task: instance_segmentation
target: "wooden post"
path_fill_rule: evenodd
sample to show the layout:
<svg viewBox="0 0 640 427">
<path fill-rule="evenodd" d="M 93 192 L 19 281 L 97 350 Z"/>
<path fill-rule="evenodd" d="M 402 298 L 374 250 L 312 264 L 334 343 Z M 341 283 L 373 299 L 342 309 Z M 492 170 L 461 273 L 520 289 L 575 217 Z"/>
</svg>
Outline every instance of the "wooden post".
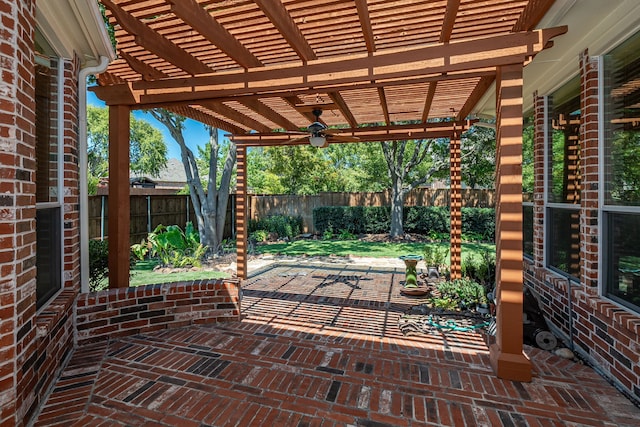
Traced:
<svg viewBox="0 0 640 427">
<path fill-rule="evenodd" d="M 246 147 L 242 146 L 236 147 L 237 157 L 237 179 L 236 202 L 237 261 L 237 277 L 240 279 L 247 279 L 247 240 L 248 236 L 247 229 L 247 197 L 246 174 Z"/>
<path fill-rule="evenodd" d="M 130 234 L 129 159 L 130 107 L 123 105 L 109 106 L 109 186 L 108 209 L 108 255 L 109 277 L 109 288 L 124 288 L 129 286 L 129 265 L 130 249 L 129 240 Z"/>
<path fill-rule="evenodd" d="M 491 365 L 499 378 L 517 381 L 531 381 L 531 362 L 523 352 L 523 256 L 522 213 L 522 74 L 523 66 L 519 64 L 498 67 L 496 82 L 497 115 L 496 204 L 496 236 L 497 266 L 496 270 L 497 322 L 496 343 L 490 347 Z"/>
<path fill-rule="evenodd" d="M 460 132 L 455 129 L 450 140 L 450 276 L 451 280 L 461 279 L 461 240 L 462 226 L 461 209 L 462 205 L 461 186 L 461 155 Z"/>
</svg>

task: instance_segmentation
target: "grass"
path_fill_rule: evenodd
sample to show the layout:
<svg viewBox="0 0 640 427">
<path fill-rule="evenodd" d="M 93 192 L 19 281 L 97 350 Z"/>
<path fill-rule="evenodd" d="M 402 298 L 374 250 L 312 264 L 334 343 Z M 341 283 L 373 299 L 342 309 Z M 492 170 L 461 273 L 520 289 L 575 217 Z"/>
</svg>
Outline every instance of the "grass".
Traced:
<svg viewBox="0 0 640 427">
<path fill-rule="evenodd" d="M 426 244 L 449 249 L 449 242 L 423 243 L 397 243 L 375 242 L 366 242 L 355 240 L 299 240 L 294 242 L 266 244 L 255 247 L 258 254 L 268 254 L 292 256 L 329 256 L 327 255 L 370 257 L 379 258 L 383 257 L 392 258 L 410 254 L 422 255 Z M 462 258 L 472 257 L 478 260 L 483 252 L 488 250 L 495 253 L 495 245 L 488 243 L 462 243 Z"/>
<path fill-rule="evenodd" d="M 231 276 L 227 273 L 216 271 L 202 271 L 202 270 L 182 272 L 173 272 L 169 273 L 156 271 L 153 270 L 158 264 L 158 260 L 150 260 L 138 261 L 135 266 L 131 271 L 130 280 L 130 287 L 135 287 L 152 284 L 159 284 L 173 282 L 198 280 L 203 279 L 212 279 L 227 278 Z M 108 279 L 105 279 L 100 285 L 98 289 L 107 289 L 108 285 Z"/>
<path fill-rule="evenodd" d="M 230 274 L 218 271 L 205 271 L 201 270 L 182 272 L 161 273 L 153 270 L 158 264 L 158 260 L 145 260 L 137 262 L 130 279 L 130 286 L 134 287 L 143 285 L 182 281 L 188 281 L 202 279 L 209 279 L 228 278 Z"/>
</svg>

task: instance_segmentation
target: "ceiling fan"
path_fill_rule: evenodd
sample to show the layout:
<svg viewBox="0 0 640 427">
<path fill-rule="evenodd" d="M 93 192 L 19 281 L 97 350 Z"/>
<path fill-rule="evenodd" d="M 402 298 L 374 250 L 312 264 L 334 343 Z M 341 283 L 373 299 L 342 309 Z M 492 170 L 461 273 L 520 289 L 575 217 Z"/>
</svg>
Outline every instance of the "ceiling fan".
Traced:
<svg viewBox="0 0 640 427">
<path fill-rule="evenodd" d="M 322 113 L 322 109 L 318 108 L 314 108 L 311 112 L 315 116 L 316 120 L 307 127 L 307 133 L 299 137 L 291 139 L 290 141 L 296 141 L 308 138 L 311 145 L 317 148 L 326 148 L 330 142 L 355 142 L 359 141 L 359 138 L 351 136 L 347 136 L 335 135 L 334 132 L 339 132 L 339 129 L 329 129 L 324 123 L 320 122 L 319 118 Z M 289 132 L 294 133 L 298 134 L 298 132 Z"/>
</svg>

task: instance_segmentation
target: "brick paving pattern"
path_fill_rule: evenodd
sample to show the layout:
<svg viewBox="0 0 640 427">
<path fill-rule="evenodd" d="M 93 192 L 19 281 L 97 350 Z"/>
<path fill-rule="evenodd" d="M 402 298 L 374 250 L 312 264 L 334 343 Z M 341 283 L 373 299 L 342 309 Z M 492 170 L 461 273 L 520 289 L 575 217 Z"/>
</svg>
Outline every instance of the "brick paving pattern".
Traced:
<svg viewBox="0 0 640 427">
<path fill-rule="evenodd" d="M 473 333 L 452 333 L 404 337 L 398 328 L 398 316 L 420 300 L 400 295 L 404 274 L 401 268 L 302 264 L 270 265 L 248 279 L 243 288 L 243 321 L 215 326 L 199 326 L 154 332 L 87 345 L 76 350 L 37 419 L 36 426 L 360 426 L 369 427 L 438 425 L 455 426 L 640 426 L 640 411 L 590 368 L 533 348 L 526 348 L 535 370 L 532 383 L 517 383 L 498 379 L 492 374 L 484 335 Z"/>
</svg>

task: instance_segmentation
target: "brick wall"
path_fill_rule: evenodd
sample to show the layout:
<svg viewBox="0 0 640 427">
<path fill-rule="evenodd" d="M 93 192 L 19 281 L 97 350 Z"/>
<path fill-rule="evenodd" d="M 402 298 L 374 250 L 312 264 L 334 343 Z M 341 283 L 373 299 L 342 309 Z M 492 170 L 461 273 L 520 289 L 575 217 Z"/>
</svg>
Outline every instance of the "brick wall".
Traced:
<svg viewBox="0 0 640 427">
<path fill-rule="evenodd" d="M 78 86 L 77 75 L 79 71 L 79 60 L 61 60 L 64 78 L 63 87 L 59 95 L 64 97 L 63 126 L 63 182 L 62 206 L 64 226 L 63 271 L 63 291 L 34 316 L 31 324 L 35 332 L 32 348 L 18 356 L 17 362 L 18 376 L 18 417 L 23 420 L 30 419 L 55 379 L 65 360 L 73 348 L 74 333 L 73 316 L 73 304 L 80 285 L 79 220 L 79 178 L 78 155 Z"/>
<path fill-rule="evenodd" d="M 0 210 L 0 425 L 18 425 L 18 398 L 26 388 L 19 361 L 27 356 L 33 354 L 36 330 L 34 326 L 35 306 L 35 178 L 34 143 L 35 139 L 34 118 L 33 49 L 35 2 L 31 0 L 14 1 L 10 0 L 0 0 L 0 76 Z"/>
<path fill-rule="evenodd" d="M 581 186 L 580 229 L 581 237 L 580 258 L 580 284 L 571 283 L 566 279 L 543 267 L 543 252 L 542 239 L 544 224 L 542 220 L 544 212 L 543 195 L 544 174 L 542 166 L 535 169 L 535 207 L 534 238 L 535 242 L 534 259 L 525 261 L 525 281 L 537 294 L 547 317 L 568 340 L 570 334 L 569 325 L 572 318 L 574 343 L 578 352 L 633 399 L 640 403 L 640 315 L 629 312 L 599 296 L 598 287 L 598 264 L 601 260 L 598 253 L 598 94 L 598 63 L 585 52 L 580 57 L 581 88 L 580 169 L 582 179 Z M 542 97 L 535 97 L 536 127 L 534 149 L 536 162 L 541 166 L 544 153 L 542 125 L 543 119 Z M 569 286 L 571 291 L 571 311 L 569 301 Z"/>
<path fill-rule="evenodd" d="M 76 312 L 78 345 L 120 336 L 125 336 L 162 329 L 173 328 L 199 324 L 215 323 L 240 320 L 240 310 L 239 281 L 234 279 L 204 280 L 191 283 L 184 282 L 145 286 L 134 288 L 117 288 L 78 296 Z"/>
</svg>

